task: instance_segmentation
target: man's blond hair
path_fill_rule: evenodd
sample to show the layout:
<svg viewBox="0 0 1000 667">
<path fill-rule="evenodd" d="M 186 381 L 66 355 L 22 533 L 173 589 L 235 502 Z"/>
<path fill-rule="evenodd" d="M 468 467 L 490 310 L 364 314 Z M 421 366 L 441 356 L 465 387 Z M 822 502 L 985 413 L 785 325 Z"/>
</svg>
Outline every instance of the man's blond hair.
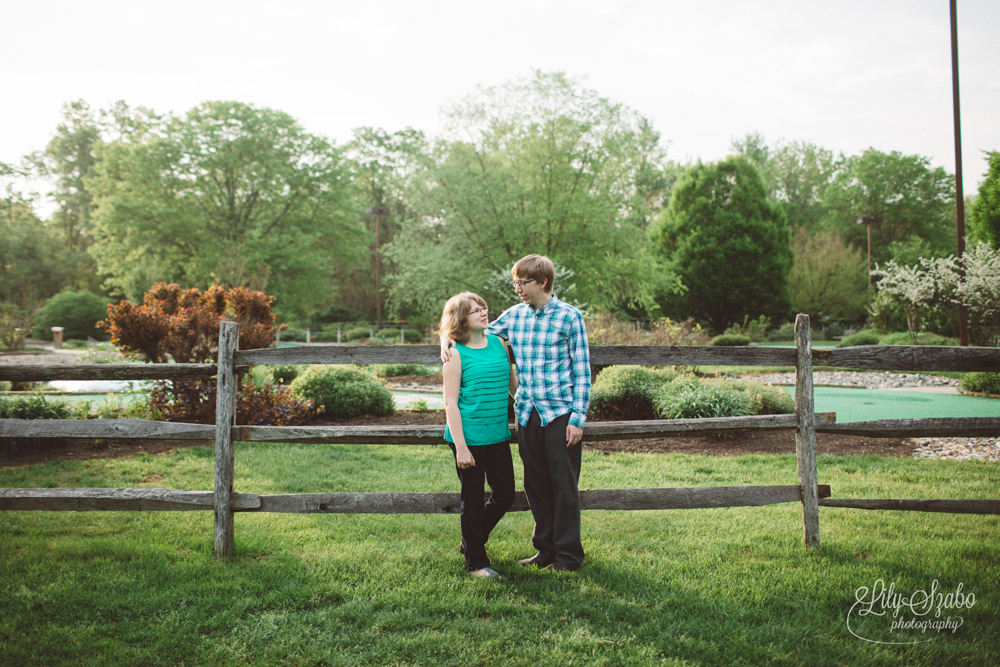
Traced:
<svg viewBox="0 0 1000 667">
<path fill-rule="evenodd" d="M 555 271 L 554 263 L 547 257 L 535 254 L 524 257 L 517 262 L 512 269 L 512 274 L 515 280 L 536 280 L 540 282 L 544 279 L 546 283 L 543 289 L 547 293 L 552 293 Z"/>
</svg>

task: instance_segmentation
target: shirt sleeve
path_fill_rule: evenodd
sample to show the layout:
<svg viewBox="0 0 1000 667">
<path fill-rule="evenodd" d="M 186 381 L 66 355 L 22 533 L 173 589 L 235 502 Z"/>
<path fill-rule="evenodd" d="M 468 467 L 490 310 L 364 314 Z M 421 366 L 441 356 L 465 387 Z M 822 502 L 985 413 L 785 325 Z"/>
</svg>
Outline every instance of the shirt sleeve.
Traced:
<svg viewBox="0 0 1000 667">
<path fill-rule="evenodd" d="M 509 330 L 510 309 L 506 309 L 494 322 L 492 322 L 488 327 L 484 333 L 496 336 L 505 340 L 509 340 Z"/>
<path fill-rule="evenodd" d="M 581 314 L 577 312 L 570 322 L 569 341 L 569 349 L 573 379 L 573 410 L 570 417 L 569 423 L 582 429 L 585 425 L 590 401 L 591 378 L 589 348 L 584 320 Z"/>
</svg>

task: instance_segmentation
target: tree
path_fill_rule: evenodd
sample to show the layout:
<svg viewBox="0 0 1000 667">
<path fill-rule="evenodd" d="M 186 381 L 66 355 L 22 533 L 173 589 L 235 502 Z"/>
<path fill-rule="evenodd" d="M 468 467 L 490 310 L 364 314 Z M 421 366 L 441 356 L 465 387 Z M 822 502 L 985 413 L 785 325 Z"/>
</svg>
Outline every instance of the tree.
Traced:
<svg viewBox="0 0 1000 667">
<path fill-rule="evenodd" d="M 823 205 L 827 208 L 822 224 L 856 247 L 867 250 L 866 226 L 856 224 L 858 217 L 874 218 L 871 228 L 873 262 L 885 262 L 890 256 L 889 245 L 915 236 L 928 242 L 937 255 L 955 253 L 953 178 L 942 168 L 931 168 L 928 158 L 917 155 L 904 155 L 898 152 L 885 153 L 870 148 L 860 156 L 848 158 L 830 186 L 824 190 Z"/>
<path fill-rule="evenodd" d="M 354 130 L 354 138 L 347 148 L 358 209 L 363 211 L 374 206 L 388 212 L 377 215 L 367 212 L 363 217 L 368 241 L 365 261 L 356 265 L 339 267 L 337 275 L 341 288 L 337 311 L 348 309 L 373 320 L 376 315 L 376 253 L 391 243 L 403 221 L 415 217 L 408 192 L 411 181 L 420 170 L 425 169 L 428 156 L 427 141 L 423 132 L 409 128 L 391 133 L 379 128 L 363 127 Z M 383 253 L 379 261 L 382 278 L 394 272 L 394 266 Z M 382 289 L 382 303 L 385 304 L 385 288 Z"/>
<path fill-rule="evenodd" d="M 846 322 L 856 322 L 864 317 L 868 301 L 866 256 L 858 249 L 848 245 L 836 235 L 824 233 L 814 236 L 800 228 L 793 235 L 792 245 L 795 259 L 789 278 L 793 312 L 809 314 L 812 322 L 821 325 L 831 321 Z"/>
<path fill-rule="evenodd" d="M 643 241 L 654 207 L 667 183 L 658 135 L 644 117 L 579 85 L 562 74 L 538 73 L 531 79 L 483 90 L 446 110 L 446 134 L 429 148 L 428 167 L 414 178 L 409 197 L 419 215 L 405 220 L 385 253 L 397 267 L 389 287 L 393 307 L 438 311 L 446 297 L 462 289 L 481 290 L 495 272 L 508 272 L 516 259 L 533 252 L 549 256 L 557 265 L 573 272 L 579 295 L 590 304 L 608 308 L 655 307 L 655 294 L 671 289 L 670 275 L 658 270 Z"/>
<path fill-rule="evenodd" d="M 840 170 L 843 158 L 838 160 L 831 151 L 804 141 L 778 142 L 771 146 L 766 145 L 763 136 L 758 133 L 747 134 L 743 140 L 734 140 L 732 144 L 733 152 L 746 156 L 759 170 L 769 197 L 783 208 L 791 229 L 805 228 L 814 233 L 824 211 L 822 203 L 824 193 Z"/>
<path fill-rule="evenodd" d="M 1000 250 L 1000 152 L 989 152 L 988 157 L 989 168 L 984 180 L 979 187 L 978 194 L 970 210 L 970 227 L 977 239 L 990 244 L 995 250 Z"/>
<path fill-rule="evenodd" d="M 716 331 L 722 331 L 731 323 L 763 315 L 774 318 L 784 317 L 789 309 L 788 275 L 792 262 L 789 232 L 782 209 L 768 200 L 759 172 L 746 158 L 734 156 L 715 164 L 699 164 L 690 169 L 674 190 L 668 207 L 651 231 L 651 241 L 678 274 L 685 288 L 684 294 L 668 305 L 668 314 L 680 318 L 691 316 L 709 322 Z"/>
<path fill-rule="evenodd" d="M 26 322 L 30 321 L 30 315 L 50 296 L 58 292 L 69 280 L 62 244 L 58 232 L 34 213 L 33 207 L 35 198 L 33 194 L 21 192 L 15 187 L 15 181 L 27 178 L 26 171 L 17 167 L 0 162 L 0 180 L 3 184 L 3 191 L 0 195 L 0 301 L 7 301 L 16 305 Z"/>
<path fill-rule="evenodd" d="M 335 264 L 357 262 L 359 241 L 363 237 L 341 151 L 320 137 L 307 133 L 288 114 L 235 102 L 209 102 L 183 116 L 128 124 L 128 133 L 98 150 L 97 176 L 89 182 L 96 206 L 93 216 L 96 240 L 91 249 L 101 271 L 110 275 L 109 286 L 133 299 L 160 279 L 205 286 L 218 280 L 229 286 L 269 287 L 283 312 L 305 314 L 332 303 L 337 291 L 330 277 Z"/>
</svg>

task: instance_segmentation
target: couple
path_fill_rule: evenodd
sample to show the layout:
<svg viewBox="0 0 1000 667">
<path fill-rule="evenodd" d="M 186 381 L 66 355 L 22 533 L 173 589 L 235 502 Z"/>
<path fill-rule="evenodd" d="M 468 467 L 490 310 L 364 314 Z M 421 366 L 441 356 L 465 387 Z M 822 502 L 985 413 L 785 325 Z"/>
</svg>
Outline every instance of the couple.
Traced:
<svg viewBox="0 0 1000 667">
<path fill-rule="evenodd" d="M 513 286 L 523 302 L 510 308 L 490 324 L 485 301 L 469 291 L 453 297 L 445 305 L 440 328 L 447 427 L 445 437 L 453 451 L 461 487 L 461 551 L 465 554 L 466 569 L 476 576 L 498 578 L 484 549 L 490 533 L 512 504 L 514 497 L 514 475 L 509 446 L 507 391 L 515 392 L 518 450 L 524 465 L 524 488 L 535 523 L 532 539 L 537 554 L 518 563 L 561 571 L 578 569 L 585 559 L 580 536 L 580 500 L 578 485 L 581 463 L 581 443 L 589 402 L 591 380 L 588 345 L 583 317 L 577 309 L 553 296 L 554 265 L 548 258 L 530 254 L 513 265 Z M 517 371 L 510 367 L 502 339 L 510 343 Z M 490 483 L 491 495 L 484 503 L 484 480 Z"/>
</svg>

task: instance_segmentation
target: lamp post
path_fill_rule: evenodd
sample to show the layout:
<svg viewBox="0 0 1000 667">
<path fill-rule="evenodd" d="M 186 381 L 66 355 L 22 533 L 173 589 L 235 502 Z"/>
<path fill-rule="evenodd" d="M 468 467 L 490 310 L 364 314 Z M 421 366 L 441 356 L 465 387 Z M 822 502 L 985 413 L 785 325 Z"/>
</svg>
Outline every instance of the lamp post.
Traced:
<svg viewBox="0 0 1000 667">
<path fill-rule="evenodd" d="M 376 215 L 375 236 L 376 292 L 376 303 L 377 329 L 381 331 L 382 325 L 381 300 L 381 294 L 380 277 L 381 271 L 380 248 L 380 215 L 389 213 L 389 209 L 385 207 L 367 207 L 366 212 L 370 214 L 374 213 Z"/>
<path fill-rule="evenodd" d="M 871 224 L 877 221 L 876 217 L 864 216 L 866 217 L 859 217 L 855 220 L 857 224 L 865 224 L 867 228 L 867 245 L 868 267 L 868 283 L 869 289 L 872 285 L 871 272 Z"/>
</svg>

